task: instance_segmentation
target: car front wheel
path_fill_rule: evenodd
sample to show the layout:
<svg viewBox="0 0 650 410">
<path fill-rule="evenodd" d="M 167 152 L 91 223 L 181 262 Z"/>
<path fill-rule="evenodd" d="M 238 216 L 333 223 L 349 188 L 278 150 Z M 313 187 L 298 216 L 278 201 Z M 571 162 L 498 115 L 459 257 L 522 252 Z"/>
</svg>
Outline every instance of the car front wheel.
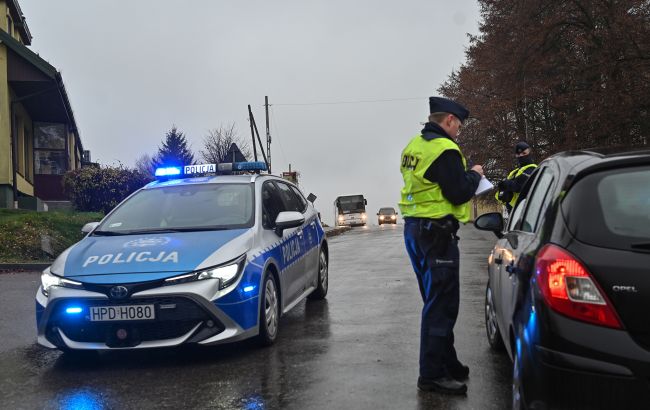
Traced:
<svg viewBox="0 0 650 410">
<path fill-rule="evenodd" d="M 274 343 L 277 337 L 279 326 L 279 300 L 276 282 L 273 275 L 267 272 L 265 276 L 262 295 L 263 298 L 260 304 L 260 317 L 258 341 L 264 346 L 268 346 Z"/>
<path fill-rule="evenodd" d="M 328 270 L 328 262 L 327 255 L 324 249 L 321 247 L 319 254 L 318 281 L 316 289 L 308 296 L 309 299 L 316 300 L 321 300 L 325 298 L 327 294 L 328 290 L 329 283 Z"/>
</svg>

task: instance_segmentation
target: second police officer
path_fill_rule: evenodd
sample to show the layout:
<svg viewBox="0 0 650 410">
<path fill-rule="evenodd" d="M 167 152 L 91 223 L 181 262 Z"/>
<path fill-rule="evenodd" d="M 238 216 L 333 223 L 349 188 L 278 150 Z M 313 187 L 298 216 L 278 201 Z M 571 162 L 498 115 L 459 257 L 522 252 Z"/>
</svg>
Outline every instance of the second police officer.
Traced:
<svg viewBox="0 0 650 410">
<path fill-rule="evenodd" d="M 496 199 L 504 204 L 509 213 L 512 210 L 524 185 L 537 166 L 532 159 L 530 146 L 525 141 L 520 141 L 515 146 L 515 154 L 517 161 L 517 167 L 510 172 L 505 180 L 500 181 L 497 186 L 497 191 L 495 195 Z"/>
<path fill-rule="evenodd" d="M 405 221 L 404 236 L 406 248 L 415 272 L 424 305 L 422 309 L 418 388 L 427 391 L 435 391 L 448 394 L 466 394 L 467 386 L 463 381 L 469 376 L 469 368 L 459 361 L 455 350 L 453 329 L 459 312 L 459 255 L 457 231 L 460 222 L 467 223 L 470 217 L 469 203 L 475 192 L 483 174 L 482 166 L 476 165 L 468 171 L 465 158 L 455 140 L 464 120 L 469 116 L 469 110 L 452 100 L 433 96 L 429 100 L 430 112 L 429 121 L 421 132 L 410 141 L 402 153 L 401 168 L 404 184 L 399 205 Z"/>
</svg>

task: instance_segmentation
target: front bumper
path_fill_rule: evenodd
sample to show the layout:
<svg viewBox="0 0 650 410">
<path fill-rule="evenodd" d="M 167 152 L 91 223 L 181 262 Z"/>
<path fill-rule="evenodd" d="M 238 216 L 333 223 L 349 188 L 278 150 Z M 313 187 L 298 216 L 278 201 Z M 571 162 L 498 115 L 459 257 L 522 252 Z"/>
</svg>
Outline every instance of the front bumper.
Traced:
<svg viewBox="0 0 650 410">
<path fill-rule="evenodd" d="M 66 288 L 52 288 L 49 297 L 44 296 L 39 288 L 36 298 L 37 336 L 38 343 L 49 348 L 102 350 L 121 349 L 135 349 L 176 346 L 184 343 L 216 344 L 240 340 L 257 335 L 258 330 L 257 319 L 259 308 L 257 295 L 235 302 L 231 296 L 229 302 L 220 306 L 219 299 L 238 289 L 219 290 L 217 280 L 204 280 L 177 285 L 158 287 L 135 293 L 125 300 L 111 300 L 104 293 Z M 152 320 L 103 322 L 90 321 L 89 306 L 111 306 L 134 305 L 154 305 L 156 318 Z M 72 305 L 82 308 L 82 312 L 74 315 L 66 313 L 66 308 Z"/>
</svg>

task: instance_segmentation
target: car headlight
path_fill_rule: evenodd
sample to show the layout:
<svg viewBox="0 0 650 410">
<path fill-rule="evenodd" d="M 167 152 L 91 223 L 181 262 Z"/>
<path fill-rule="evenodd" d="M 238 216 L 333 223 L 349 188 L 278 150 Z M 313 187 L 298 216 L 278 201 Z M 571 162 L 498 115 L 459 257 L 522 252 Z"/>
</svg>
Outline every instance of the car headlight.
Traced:
<svg viewBox="0 0 650 410">
<path fill-rule="evenodd" d="M 391 215 L 391 219 L 394 220 L 396 219 L 396 216 L 395 215 Z"/>
<path fill-rule="evenodd" d="M 380 220 L 384 220 L 384 216 L 382 215 L 380 216 L 379 217 Z"/>
<path fill-rule="evenodd" d="M 81 289 L 83 287 L 82 283 L 63 278 L 52 274 L 48 272 L 42 273 L 41 278 L 41 288 L 43 295 L 48 296 L 51 288 L 55 286 Z"/>
<path fill-rule="evenodd" d="M 366 219 L 366 217 L 367 217 L 365 213 L 362 213 L 361 217 L 363 218 L 361 219 Z"/>
<path fill-rule="evenodd" d="M 165 278 L 166 285 L 171 285 L 202 280 L 213 279 L 219 280 L 219 289 L 223 289 L 234 283 L 242 272 L 246 258 L 246 253 L 238 258 L 225 264 L 178 276 L 166 279 Z"/>
</svg>

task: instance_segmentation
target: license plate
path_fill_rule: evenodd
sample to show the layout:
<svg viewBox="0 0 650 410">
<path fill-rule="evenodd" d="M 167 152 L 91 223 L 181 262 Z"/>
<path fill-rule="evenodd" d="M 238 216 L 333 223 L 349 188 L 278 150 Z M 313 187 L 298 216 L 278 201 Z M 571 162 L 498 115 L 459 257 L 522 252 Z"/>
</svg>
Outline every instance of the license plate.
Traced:
<svg viewBox="0 0 650 410">
<path fill-rule="evenodd" d="M 119 321 L 142 320 L 150 320 L 155 319 L 155 312 L 154 305 L 128 305 L 124 306 L 112 306 L 90 307 L 90 321 Z"/>
</svg>

